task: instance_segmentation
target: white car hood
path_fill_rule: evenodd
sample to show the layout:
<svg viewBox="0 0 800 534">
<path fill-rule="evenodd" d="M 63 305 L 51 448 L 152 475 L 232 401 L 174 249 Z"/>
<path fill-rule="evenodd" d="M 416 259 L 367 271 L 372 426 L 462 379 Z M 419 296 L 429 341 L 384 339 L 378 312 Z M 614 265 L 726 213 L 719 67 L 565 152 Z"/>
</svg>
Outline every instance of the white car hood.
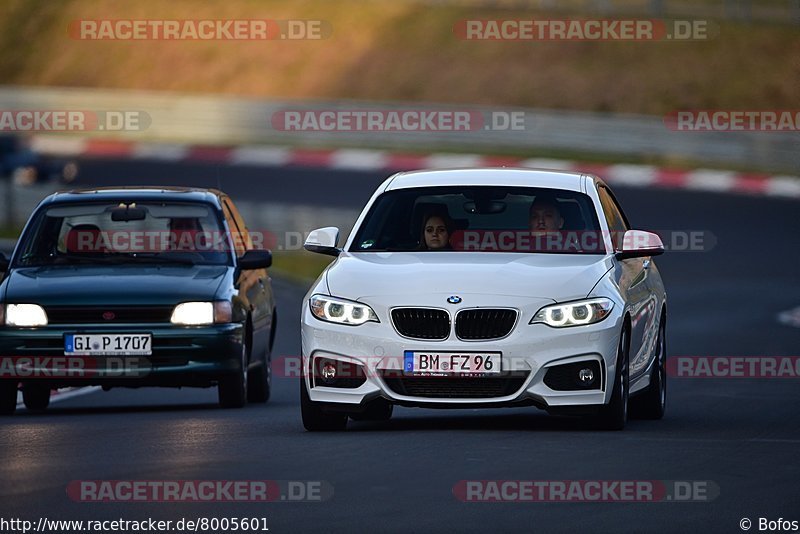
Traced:
<svg viewBox="0 0 800 534">
<path fill-rule="evenodd" d="M 532 298 L 541 298 L 561 301 L 584 298 L 612 266 L 610 256 L 591 255 L 449 252 L 342 253 L 327 272 L 326 280 L 331 295 L 356 300 L 370 297 L 396 295 L 408 297 L 436 294 L 469 295 L 501 295 Z"/>
</svg>

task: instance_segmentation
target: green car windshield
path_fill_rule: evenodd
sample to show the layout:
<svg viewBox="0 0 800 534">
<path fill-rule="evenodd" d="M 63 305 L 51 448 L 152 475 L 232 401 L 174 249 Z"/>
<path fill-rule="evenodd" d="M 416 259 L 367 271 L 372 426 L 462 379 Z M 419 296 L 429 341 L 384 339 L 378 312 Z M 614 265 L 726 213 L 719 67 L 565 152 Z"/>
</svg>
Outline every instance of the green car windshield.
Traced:
<svg viewBox="0 0 800 534">
<path fill-rule="evenodd" d="M 231 238 L 225 231 L 218 213 L 211 205 L 200 203 L 165 203 L 125 201 L 121 203 L 74 203 L 52 206 L 39 212 L 22 237 L 23 241 L 14 264 L 23 267 L 75 264 L 146 264 L 150 263 L 184 265 L 231 265 Z"/>
</svg>

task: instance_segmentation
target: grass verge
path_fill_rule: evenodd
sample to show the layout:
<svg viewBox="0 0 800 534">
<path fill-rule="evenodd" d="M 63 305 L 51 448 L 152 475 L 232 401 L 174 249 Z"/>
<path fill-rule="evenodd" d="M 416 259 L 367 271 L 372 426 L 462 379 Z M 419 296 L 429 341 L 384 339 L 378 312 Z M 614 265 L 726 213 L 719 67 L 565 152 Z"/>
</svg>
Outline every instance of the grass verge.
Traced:
<svg viewBox="0 0 800 534">
<path fill-rule="evenodd" d="M 796 25 L 747 23 L 718 19 L 719 34 L 705 41 L 469 41 L 458 38 L 453 27 L 463 19 L 547 19 L 580 18 L 581 14 L 531 9 L 518 2 L 460 4 L 438 2 L 331 0 L 237 0 L 210 3 L 202 0 L 117 2 L 94 0 L 49 1 L 41 0 L 6 0 L 0 4 L 0 66 L 4 84 L 43 86 L 96 87 L 209 93 L 270 98 L 395 100 L 651 114 L 660 116 L 678 109 L 795 109 L 800 78 L 800 35 Z M 82 40 L 70 37 L 66 30 L 71 21 L 110 19 L 148 20 L 251 19 L 322 19 L 332 30 L 329 37 L 317 40 L 232 41 L 162 40 Z"/>
</svg>

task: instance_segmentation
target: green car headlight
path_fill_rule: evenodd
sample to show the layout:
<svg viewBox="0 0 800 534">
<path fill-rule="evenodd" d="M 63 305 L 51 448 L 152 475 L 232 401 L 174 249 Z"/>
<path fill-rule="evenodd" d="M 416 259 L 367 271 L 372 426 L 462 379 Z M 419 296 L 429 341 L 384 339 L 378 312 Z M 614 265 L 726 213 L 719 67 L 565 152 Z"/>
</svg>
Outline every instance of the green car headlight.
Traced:
<svg viewBox="0 0 800 534">
<path fill-rule="evenodd" d="M 216 302 L 186 302 L 177 305 L 173 311 L 171 318 L 171 324 L 189 326 L 201 326 L 206 325 L 228 323 L 232 321 L 232 312 L 231 303 L 224 301 Z"/>
<path fill-rule="evenodd" d="M 5 307 L 5 315 L 4 324 L 8 326 L 17 327 L 33 327 L 46 326 L 48 322 L 47 314 L 41 306 L 34 304 L 7 304 Z"/>
</svg>

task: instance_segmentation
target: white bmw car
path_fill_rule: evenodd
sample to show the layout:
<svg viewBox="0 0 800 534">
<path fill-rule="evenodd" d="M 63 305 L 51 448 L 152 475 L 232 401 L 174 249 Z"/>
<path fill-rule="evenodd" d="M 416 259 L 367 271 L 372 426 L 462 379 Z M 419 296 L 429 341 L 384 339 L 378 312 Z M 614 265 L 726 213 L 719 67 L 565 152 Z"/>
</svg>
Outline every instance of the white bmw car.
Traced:
<svg viewBox="0 0 800 534">
<path fill-rule="evenodd" d="M 345 429 L 348 420 L 387 420 L 394 406 L 450 408 L 535 406 L 553 413 L 593 417 L 602 429 L 622 429 L 629 415 L 660 420 L 666 403 L 666 292 L 652 257 L 665 251 L 658 235 L 632 228 L 610 189 L 597 177 L 589 174 L 503 168 L 420 171 L 395 174 L 380 185 L 364 208 L 343 247 L 338 248 L 338 228 L 315 229 L 306 240 L 305 249 L 337 257 L 312 286 L 305 299 L 301 319 L 304 370 L 300 386 L 303 424 L 309 431 Z"/>
</svg>

